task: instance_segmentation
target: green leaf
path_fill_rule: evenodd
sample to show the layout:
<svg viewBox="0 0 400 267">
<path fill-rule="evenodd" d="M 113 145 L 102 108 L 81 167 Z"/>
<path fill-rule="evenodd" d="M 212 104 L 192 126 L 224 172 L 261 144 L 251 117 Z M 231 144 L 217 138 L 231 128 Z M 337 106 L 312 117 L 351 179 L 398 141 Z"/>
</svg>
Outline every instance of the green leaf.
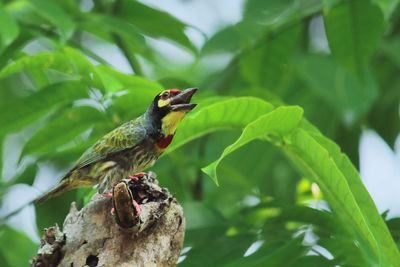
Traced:
<svg viewBox="0 0 400 267">
<path fill-rule="evenodd" d="M 352 193 L 360 208 L 368 222 L 373 233 L 378 242 L 381 251 L 389 260 L 394 266 L 400 265 L 400 254 L 392 237 L 391 236 L 387 226 L 380 215 L 371 197 L 362 182 L 357 170 L 346 155 L 341 152 L 339 147 L 332 141 L 320 135 L 311 134 L 316 141 L 326 149 L 328 150 L 334 162 L 341 171 L 346 179 Z"/>
<path fill-rule="evenodd" d="M 317 266 L 332 267 L 337 266 L 337 263 L 333 260 L 329 260 L 320 255 L 318 256 L 306 256 L 299 259 L 290 267 L 304 267 Z"/>
<path fill-rule="evenodd" d="M 26 154 L 41 154 L 50 152 L 54 153 L 58 148 L 74 139 L 77 136 L 100 122 L 107 122 L 105 115 L 98 110 L 91 107 L 82 106 L 80 107 L 75 107 L 65 110 L 53 119 L 48 121 L 45 125 L 30 138 L 23 149 L 22 156 Z"/>
<path fill-rule="evenodd" d="M 299 167 L 302 170 L 316 181 L 332 207 L 340 217 L 350 233 L 354 234 L 359 242 L 365 257 L 383 266 L 387 266 L 389 263 L 397 267 L 400 263 L 400 258 L 399 253 L 387 229 L 384 225 L 370 197 L 362 184 L 358 175 L 348 159 L 337 151 L 331 152 L 332 147 L 327 148 L 327 142 L 322 142 L 325 138 L 317 134 L 310 134 L 300 128 L 292 134 L 291 145 L 286 147 L 288 154 Z"/>
<path fill-rule="evenodd" d="M 5 181 L 4 180 L 2 176 L 3 172 L 3 167 L 4 161 L 3 156 L 3 144 L 4 140 L 3 137 L 5 136 L 0 135 L 0 150 L 2 153 L 0 153 L 0 195 L 3 194 L 3 190 L 5 187 L 6 186 L 2 186 L 1 181 Z M 4 188 L 1 188 L 2 187 Z"/>
<path fill-rule="evenodd" d="M 385 41 L 381 46 L 381 49 L 384 54 L 386 54 L 387 58 L 398 66 L 400 66 L 400 52 L 399 54 L 400 48 L 400 38 L 396 37 Z"/>
<path fill-rule="evenodd" d="M 216 131 L 233 128 L 242 128 L 252 121 L 256 119 L 260 116 L 272 110 L 272 105 L 260 99 L 253 97 L 238 97 L 233 99 L 221 100 L 203 107 L 200 105 L 193 110 L 182 122 L 178 130 L 173 142 L 167 151 L 169 153 L 181 146 L 197 138 Z"/>
<path fill-rule="evenodd" d="M 206 42 L 202 49 L 202 53 L 228 52 L 226 51 L 234 52 L 244 48 L 248 48 L 253 45 L 254 41 L 261 44 L 265 42 L 265 37 L 271 34 L 273 39 L 275 31 L 279 34 L 289 28 L 295 28 L 299 25 L 292 22 L 294 22 L 317 12 L 322 9 L 322 3 L 318 0 L 284 0 L 280 1 L 245 1 L 243 20 L 236 24 L 228 26 L 219 31 Z M 295 46 L 298 42 L 292 40 L 288 45 Z M 268 67 L 268 62 L 262 65 Z M 256 43 L 256 47 L 261 46 Z M 293 27 L 292 24 L 297 25 Z"/>
<path fill-rule="evenodd" d="M 183 204 L 184 211 L 187 221 L 187 230 L 189 231 L 197 229 L 211 227 L 226 226 L 227 222 L 225 218 L 215 209 L 215 207 L 205 205 L 204 203 L 198 202 L 187 202 Z"/>
<path fill-rule="evenodd" d="M 359 242 L 365 257 L 371 262 L 397 264 L 397 250 L 390 235 L 382 221 L 372 202 L 368 203 L 366 199 L 370 198 L 362 184 L 355 169 L 347 159 L 346 167 L 336 161 L 338 156 L 325 143 L 323 147 L 316 140 L 323 138 L 317 131 L 306 123 L 301 123 L 313 131 L 309 133 L 303 130 L 299 129 L 284 139 L 287 145 L 283 147 L 298 165 L 316 180 L 330 204 L 342 220 L 347 229 Z M 267 132 L 276 131 L 282 135 L 288 134 L 299 125 L 301 119 L 302 111 L 299 107 L 280 107 L 268 113 L 249 123 L 236 143 L 226 148 L 220 159 L 206 167 L 206 173 L 216 176 L 216 169 L 220 160 L 233 151 L 256 138 L 264 137 Z M 349 175 L 347 168 L 351 169 L 353 173 Z M 211 108 L 216 103 L 204 108 Z M 278 139 L 269 138 L 273 141 Z M 354 185 L 351 189 L 349 184 Z M 203 114 L 200 109 L 199 114 Z"/>
<path fill-rule="evenodd" d="M 222 52 L 234 52 L 238 50 L 245 45 L 245 41 L 251 38 L 253 32 L 252 27 L 248 27 L 249 25 L 242 22 L 235 25 L 228 26 L 219 31 L 215 34 L 206 42 L 202 48 L 202 53 L 207 54 Z"/>
<path fill-rule="evenodd" d="M 387 225 L 393 237 L 397 243 L 398 245 L 400 241 L 400 217 L 396 217 L 398 218 L 393 218 L 387 221 L 386 222 Z"/>
<path fill-rule="evenodd" d="M 72 81 L 68 81 L 66 82 L 54 84 L 40 90 L 26 97 L 16 98 L 11 100 L 7 103 L 3 103 L 0 107 L 0 112 L 4 114 L 0 118 L 0 125 L 3 125 L 0 131 L 0 136 L 8 131 L 19 129 L 33 122 L 39 118 L 46 115 L 51 111 L 61 106 L 61 105 L 71 103 L 71 101 L 86 97 L 88 96 L 88 88 L 80 82 Z"/>
<path fill-rule="evenodd" d="M 7 226 L 3 225 L 0 229 L 0 257 L 6 261 L 2 262 L 2 266 L 13 267 L 28 266 L 30 258 L 36 254 L 37 244 L 34 244 L 30 238 L 23 234 Z"/>
<path fill-rule="evenodd" d="M 366 78 L 365 70 L 366 66 L 369 62 L 369 57 L 376 47 L 383 33 L 383 14 L 379 8 L 368 0 L 354 0 L 350 1 L 343 1 L 339 4 L 331 8 L 324 9 L 324 18 L 327 36 L 330 48 L 337 61 L 351 71 L 360 78 Z"/>
<path fill-rule="evenodd" d="M 331 234 L 334 230 L 338 227 L 337 222 L 331 213 L 326 211 L 312 208 L 305 206 L 285 206 L 282 210 L 278 217 L 281 220 L 288 221 L 301 222 L 307 224 L 311 224 L 315 226 L 320 227 L 325 230 L 329 230 Z"/>
<path fill-rule="evenodd" d="M 155 9 L 136 1 L 130 0 L 123 0 L 121 7 L 118 14 L 118 17 L 132 24 L 144 34 L 156 38 L 166 38 L 194 51 L 196 50 L 184 32 L 187 26 L 177 19 L 165 12 Z"/>
<path fill-rule="evenodd" d="M 106 90 L 110 92 L 115 92 L 121 90 L 127 90 L 138 93 L 143 93 L 144 95 L 151 94 L 152 98 L 153 97 L 164 89 L 160 84 L 154 81 L 146 79 L 142 77 L 135 75 L 128 75 L 120 72 L 110 67 L 101 65 L 95 67 L 103 84 Z"/>
<path fill-rule="evenodd" d="M 113 43 L 116 41 L 111 34 L 119 34 L 124 39 L 130 43 L 131 47 L 133 47 L 135 52 L 142 52 L 146 50 L 146 45 L 145 41 L 144 36 L 139 33 L 137 28 L 133 25 L 117 17 L 113 17 L 108 15 L 101 15 L 91 14 L 90 16 L 86 16 L 84 21 L 81 25 L 82 28 L 98 36 L 103 39 Z M 98 27 L 98 25 L 103 25 L 103 27 Z"/>
<path fill-rule="evenodd" d="M 294 106 L 289 106 L 287 107 L 280 107 L 260 117 L 246 126 L 241 135 L 236 141 L 236 142 L 226 148 L 218 159 L 201 170 L 207 174 L 218 184 L 217 168 L 221 161 L 228 155 L 249 142 L 271 133 L 276 133 L 280 136 L 286 135 L 296 127 L 302 117 L 303 111 L 300 107 Z"/>
<path fill-rule="evenodd" d="M 388 21 L 395 10 L 399 3 L 399 0 L 372 0 L 373 2 L 374 3 L 380 7 L 385 17 L 386 21 Z"/>
<path fill-rule="evenodd" d="M 227 263 L 236 259 L 241 259 L 247 248 L 251 245 L 254 238 L 253 236 L 247 233 L 240 234 L 233 236 L 227 236 L 224 230 L 219 227 L 210 227 L 208 228 L 185 232 L 185 242 L 191 249 L 187 254 L 185 260 L 178 266 L 198 267 L 211 266 L 209 267 L 225 266 Z"/>
<path fill-rule="evenodd" d="M 265 41 L 265 45 L 256 48 L 241 58 L 239 64 L 241 73 L 246 81 L 254 85 L 268 86 L 272 90 L 277 91 L 282 87 L 287 86 L 290 70 L 292 69 L 290 60 L 299 41 L 301 30 L 297 25 L 288 28 L 272 36 Z"/>
<path fill-rule="evenodd" d="M 37 79 L 39 75 L 42 82 L 39 84 L 35 84 L 36 87 L 46 86 L 52 83 L 67 80 L 76 80 L 80 79 L 86 83 L 98 88 L 103 88 L 100 77 L 97 73 L 96 69 L 81 52 L 69 47 L 64 47 L 58 51 L 52 52 L 41 52 L 31 56 L 25 56 L 20 58 L 9 64 L 0 71 L 0 79 L 3 79 L 13 74 L 22 73 L 27 74 L 33 80 Z"/>
<path fill-rule="evenodd" d="M 378 91 L 374 81 L 363 82 L 358 79 L 353 73 L 335 63 L 330 57 L 314 56 L 301 57 L 296 65 L 297 71 L 301 74 L 300 78 L 304 80 L 308 86 L 308 88 L 339 113 L 346 120 L 351 122 L 368 112 L 371 106 L 378 95 Z"/>
<path fill-rule="evenodd" d="M 224 266 L 229 267 L 234 267 L 247 266 L 251 267 L 262 266 L 289 266 L 296 261 L 301 257 L 306 254 L 309 249 L 307 246 L 302 245 L 303 236 L 299 236 L 286 243 L 282 243 L 275 246 L 271 248 L 271 242 L 265 242 L 264 245 L 253 254 L 247 257 L 240 258 L 240 259 Z"/>
<path fill-rule="evenodd" d="M 30 2 L 31 1 L 23 0 L 17 0 L 15 1 L 8 1 L 7 6 L 7 10 L 12 17 L 20 24 L 40 26 L 46 25 L 49 22 L 37 12 Z M 22 33 L 26 33 L 28 31 L 22 31 Z M 32 35 L 28 40 L 33 37 Z"/>
<path fill-rule="evenodd" d="M 18 37 L 20 30 L 17 24 L 14 19 L 7 11 L 0 1 L 0 26 L 1 24 L 0 31 L 0 39 L 3 46 L 7 46 L 10 44 Z"/>
<path fill-rule="evenodd" d="M 58 5 L 57 1 L 35 0 L 30 0 L 29 2 L 37 13 L 54 25 L 59 28 L 60 34 L 63 41 L 67 40 L 72 36 L 75 26 L 75 24 L 72 17 L 64 11 L 62 7 Z"/>
<path fill-rule="evenodd" d="M 318 0 L 283 0 L 279 1 L 246 1 L 244 9 L 244 19 L 253 22 L 254 27 L 266 26 L 271 29 L 276 29 L 284 25 L 287 25 L 317 12 L 322 9 L 323 5 L 322 1 Z M 330 2 L 337 2 L 334 0 Z"/>
<path fill-rule="evenodd" d="M 97 66 L 96 69 L 99 74 L 106 91 L 114 93 L 113 96 L 112 103 L 108 109 L 111 113 L 116 112 L 120 116 L 116 122 L 118 124 L 131 119 L 144 113 L 148 106 L 157 94 L 158 94 L 164 89 L 159 83 L 149 80 L 148 80 L 136 75 L 127 75 L 120 72 L 116 71 L 109 67 L 105 66 Z"/>
<path fill-rule="evenodd" d="M 277 20 L 283 20 L 287 19 L 292 12 L 292 10 L 296 8 L 298 1 L 286 0 L 280 1 L 246 1 L 244 8 L 244 18 L 249 19 L 255 21 L 259 24 L 270 25 L 276 24 Z"/>
</svg>

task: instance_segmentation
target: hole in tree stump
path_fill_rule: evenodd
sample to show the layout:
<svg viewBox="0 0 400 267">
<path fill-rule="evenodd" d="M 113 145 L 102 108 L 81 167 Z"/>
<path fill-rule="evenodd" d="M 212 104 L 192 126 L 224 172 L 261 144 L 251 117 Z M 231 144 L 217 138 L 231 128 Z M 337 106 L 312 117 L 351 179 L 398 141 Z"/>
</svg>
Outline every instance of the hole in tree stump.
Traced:
<svg viewBox="0 0 400 267">
<path fill-rule="evenodd" d="M 97 266 L 99 260 L 97 256 L 91 255 L 89 255 L 86 260 L 86 265 L 90 266 L 88 267 L 93 267 Z"/>
</svg>

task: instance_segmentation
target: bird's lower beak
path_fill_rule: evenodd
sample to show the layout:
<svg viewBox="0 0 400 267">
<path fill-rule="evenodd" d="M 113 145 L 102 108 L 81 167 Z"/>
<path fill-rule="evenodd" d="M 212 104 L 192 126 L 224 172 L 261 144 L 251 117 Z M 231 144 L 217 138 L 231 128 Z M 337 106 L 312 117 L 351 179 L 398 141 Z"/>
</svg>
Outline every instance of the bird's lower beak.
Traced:
<svg viewBox="0 0 400 267">
<path fill-rule="evenodd" d="M 190 103 L 191 99 L 194 94 L 198 89 L 199 88 L 190 88 L 184 90 L 180 93 L 172 98 L 170 104 L 171 111 L 181 111 L 188 112 L 194 108 L 198 104 Z"/>
</svg>

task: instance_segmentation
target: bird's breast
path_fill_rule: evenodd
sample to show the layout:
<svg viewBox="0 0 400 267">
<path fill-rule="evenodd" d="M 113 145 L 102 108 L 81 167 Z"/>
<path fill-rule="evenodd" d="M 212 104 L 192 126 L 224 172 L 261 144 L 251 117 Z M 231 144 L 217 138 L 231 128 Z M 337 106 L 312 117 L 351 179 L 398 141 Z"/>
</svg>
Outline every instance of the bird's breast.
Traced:
<svg viewBox="0 0 400 267">
<path fill-rule="evenodd" d="M 169 135 L 165 137 L 161 137 L 157 140 L 156 144 L 158 148 L 164 150 L 162 149 L 166 149 L 169 146 L 173 139 L 174 135 Z"/>
<path fill-rule="evenodd" d="M 127 155 L 126 159 L 129 166 L 130 167 L 126 169 L 128 169 L 132 172 L 138 172 L 142 171 L 147 168 L 152 166 L 160 155 L 160 154 L 154 147 L 150 142 L 149 142 L 140 146 L 133 150 Z"/>
</svg>

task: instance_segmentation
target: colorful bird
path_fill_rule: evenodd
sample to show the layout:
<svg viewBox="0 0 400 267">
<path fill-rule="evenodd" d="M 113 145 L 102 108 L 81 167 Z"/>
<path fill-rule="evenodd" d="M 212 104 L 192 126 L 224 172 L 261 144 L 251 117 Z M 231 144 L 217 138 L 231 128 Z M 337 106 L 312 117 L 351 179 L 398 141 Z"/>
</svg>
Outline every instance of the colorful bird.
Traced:
<svg viewBox="0 0 400 267">
<path fill-rule="evenodd" d="M 137 179 L 144 173 L 138 173 L 152 166 L 172 141 L 177 128 L 179 124 L 186 114 L 194 108 L 196 104 L 190 103 L 191 99 L 197 88 L 190 88 L 182 91 L 177 89 L 165 90 L 156 96 L 144 114 L 139 117 L 124 124 L 115 129 L 100 139 L 92 146 L 84 152 L 73 168 L 65 175 L 57 186 L 39 198 L 36 202 L 41 203 L 50 198 L 72 189 L 84 186 L 89 186 L 98 185 L 99 193 L 106 194 L 110 193 L 116 183 L 125 178 Z"/>
</svg>

